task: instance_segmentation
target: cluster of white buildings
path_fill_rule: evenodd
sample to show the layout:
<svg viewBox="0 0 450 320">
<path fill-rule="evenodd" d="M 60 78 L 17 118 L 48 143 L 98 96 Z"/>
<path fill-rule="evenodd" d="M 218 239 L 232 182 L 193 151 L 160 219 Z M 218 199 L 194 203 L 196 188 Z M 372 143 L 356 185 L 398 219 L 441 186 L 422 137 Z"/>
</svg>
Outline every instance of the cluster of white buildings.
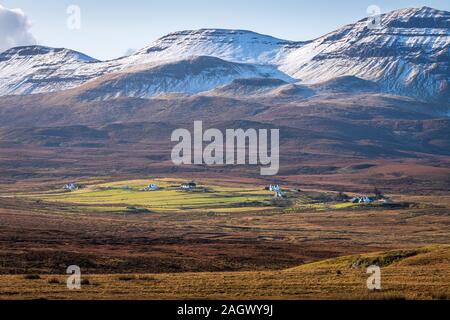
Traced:
<svg viewBox="0 0 450 320">
<path fill-rule="evenodd" d="M 275 192 L 275 197 L 278 198 L 283 198 L 285 195 L 282 190 L 280 186 L 278 185 L 270 185 L 269 187 L 269 191 L 274 192 Z"/>
<path fill-rule="evenodd" d="M 389 204 L 394 202 L 392 200 L 388 198 L 376 199 L 371 197 L 365 196 L 358 196 L 353 198 L 349 201 L 352 203 L 367 204 L 369 204 L 377 202 Z"/>
<path fill-rule="evenodd" d="M 369 204 L 375 202 L 375 200 L 374 199 L 367 196 L 362 196 L 358 197 L 355 197 L 350 200 L 351 203 L 362 203 Z"/>
</svg>

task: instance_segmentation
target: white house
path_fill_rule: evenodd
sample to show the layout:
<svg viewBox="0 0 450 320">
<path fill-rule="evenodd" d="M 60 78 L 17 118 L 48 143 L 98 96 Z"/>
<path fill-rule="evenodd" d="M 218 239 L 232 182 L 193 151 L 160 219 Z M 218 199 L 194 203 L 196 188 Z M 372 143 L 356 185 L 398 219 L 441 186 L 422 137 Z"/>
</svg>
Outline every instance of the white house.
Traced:
<svg viewBox="0 0 450 320">
<path fill-rule="evenodd" d="M 270 191 L 274 192 L 281 191 L 281 187 L 278 185 L 270 185 L 269 188 Z"/>
<path fill-rule="evenodd" d="M 275 192 L 275 197 L 278 198 L 283 198 L 285 195 L 282 191 L 281 187 L 278 185 L 270 185 L 269 188 L 270 191 Z"/>
<path fill-rule="evenodd" d="M 355 197 L 350 200 L 350 202 L 355 203 L 360 203 L 369 204 L 374 202 L 374 199 L 371 198 L 367 196 L 361 196 L 359 197 Z"/>
<path fill-rule="evenodd" d="M 73 183 L 70 183 L 63 186 L 64 191 L 65 190 L 70 191 L 74 191 L 78 189 L 78 186 L 77 185 Z"/>
<path fill-rule="evenodd" d="M 191 183 L 183 184 L 181 185 L 181 189 L 186 190 L 192 190 L 196 188 L 197 186 L 198 185 L 194 182 L 189 182 Z"/>
<path fill-rule="evenodd" d="M 159 187 L 155 184 L 150 184 L 150 185 L 142 190 L 143 191 L 155 191 L 159 190 Z"/>
</svg>

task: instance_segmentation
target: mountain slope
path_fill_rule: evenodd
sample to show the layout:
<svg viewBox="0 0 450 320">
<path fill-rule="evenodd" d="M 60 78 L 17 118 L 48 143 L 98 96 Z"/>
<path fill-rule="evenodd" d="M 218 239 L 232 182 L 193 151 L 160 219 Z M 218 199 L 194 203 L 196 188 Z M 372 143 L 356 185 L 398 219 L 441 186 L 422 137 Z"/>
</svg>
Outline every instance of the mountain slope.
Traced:
<svg viewBox="0 0 450 320">
<path fill-rule="evenodd" d="M 0 54 L 0 94 L 27 94 L 40 92 L 59 91 L 82 84 L 87 78 L 83 68 L 88 68 L 97 61 L 97 60 L 78 52 L 67 49 L 59 48 L 52 48 L 40 46 L 24 46 L 10 49 Z"/>
<path fill-rule="evenodd" d="M 0 95 L 19 95 L 52 92 L 56 92 L 77 87 L 89 81 L 108 74 L 125 71 L 129 73 L 137 68 L 147 68 L 151 66 L 164 65 L 191 58 L 195 56 L 209 56 L 224 59 L 233 62 L 265 64 L 279 54 L 280 49 L 290 47 L 299 47 L 301 43 L 286 41 L 248 31 L 234 30 L 205 29 L 196 31 L 187 31 L 172 33 L 156 41 L 151 45 L 139 51 L 135 54 L 109 61 L 99 61 L 72 50 L 51 48 L 39 46 L 31 46 L 14 48 L 0 54 Z M 269 71 L 270 74 L 284 80 L 290 78 L 280 72 Z M 211 90 L 209 85 L 196 83 L 184 87 L 204 87 Z M 144 92 L 143 97 L 147 97 L 145 86 L 134 91 Z M 215 81 L 218 85 L 223 85 L 222 78 Z M 245 77 L 257 75 L 254 73 L 244 73 Z M 263 69 L 260 65 L 253 68 Z M 276 66 L 266 68 L 273 70 Z M 108 96 L 116 96 L 113 92 Z M 125 87 L 122 91 L 128 91 Z"/>
<path fill-rule="evenodd" d="M 381 91 L 377 83 L 370 81 L 361 79 L 357 77 L 351 76 L 343 76 L 339 77 L 333 78 L 322 83 L 317 83 L 311 86 L 313 88 L 318 91 L 323 92 L 341 92 L 349 94 L 353 93 L 370 92 L 375 93 Z"/>
<path fill-rule="evenodd" d="M 281 48 L 292 46 L 297 47 L 296 43 L 282 40 L 248 31 L 230 30 L 204 29 L 205 30 L 178 32 L 165 36 L 149 46 L 132 55 L 109 61 L 99 61 L 77 52 L 66 49 L 58 49 L 39 46 L 33 46 L 14 48 L 0 54 L 0 95 L 21 95 L 61 91 L 77 87 L 91 80 L 107 75 L 115 77 L 114 73 L 132 73 L 139 69 L 139 74 L 134 77 L 142 77 L 141 69 L 147 69 L 159 66 L 166 68 L 170 63 L 176 64 L 183 60 L 188 60 L 194 57 L 207 57 L 225 59 L 230 62 L 252 64 L 246 67 L 235 65 L 234 70 L 242 69 L 239 73 L 244 77 L 264 77 L 270 76 L 285 81 L 293 81 L 290 77 L 277 70 L 276 66 L 267 64 L 267 58 L 276 56 Z M 178 87 L 162 89 L 154 89 L 155 93 L 178 91 L 187 93 L 198 92 L 198 88 L 212 89 L 211 84 L 219 86 L 229 83 L 224 82 L 225 78 L 218 73 L 219 78 L 212 80 L 212 73 L 205 78 L 209 82 L 201 84 L 199 79 L 192 75 L 196 82 Z M 142 93 L 141 97 L 147 97 L 152 96 L 150 84 L 144 84 L 141 80 L 142 88 L 136 88 L 137 83 L 132 84 L 133 90 L 115 87 L 116 92 L 112 92 L 106 95 L 112 97 L 122 95 L 116 91 L 126 92 Z M 208 61 L 214 64 L 219 60 L 202 58 L 203 66 Z M 167 83 L 153 84 L 158 87 L 167 87 Z M 237 73 L 229 82 L 238 77 Z M 190 69 L 195 73 L 195 68 Z"/>
<path fill-rule="evenodd" d="M 316 40 L 292 52 L 279 62 L 280 69 L 290 75 L 307 83 L 323 82 L 339 76 L 356 76 L 363 79 L 377 82 L 385 92 L 408 95 L 430 100 L 439 100 L 450 102 L 450 90 L 449 86 L 450 78 L 450 12 L 425 7 L 417 9 L 407 9 L 395 11 L 381 16 L 381 29 L 368 29 L 368 19 L 361 20 L 355 24 L 349 25 Z"/>
<path fill-rule="evenodd" d="M 243 79 L 238 79 L 224 86 L 219 87 L 205 94 L 212 95 L 223 96 L 246 97 L 257 96 L 267 94 L 278 88 L 288 85 L 288 83 L 282 80 L 278 79 L 269 78 L 265 79 L 257 78 L 247 78 Z"/>
<path fill-rule="evenodd" d="M 106 75 L 75 89 L 80 92 L 79 97 L 85 100 L 104 100 L 122 97 L 149 98 L 167 93 L 185 93 L 192 94 L 207 91 L 217 87 L 225 85 L 237 79 L 248 78 L 274 78 L 289 82 L 293 80 L 273 67 L 229 62 L 213 57 L 200 56 L 187 59 L 151 66 L 146 68 L 142 67 Z"/>
<path fill-rule="evenodd" d="M 255 77 L 264 78 L 268 76 L 285 81 L 291 77 L 303 84 L 323 83 L 339 77 L 355 77 L 372 82 L 384 93 L 409 96 L 428 101 L 450 103 L 450 13 L 426 7 L 395 11 L 382 15 L 380 28 L 370 29 L 368 18 L 343 27 L 313 41 L 299 42 L 283 40 L 249 31 L 237 30 L 209 29 L 175 32 L 163 37 L 132 55 L 109 61 L 100 61 L 67 49 L 55 49 L 37 46 L 14 48 L 0 54 L 0 96 L 53 92 L 74 88 L 104 76 L 118 77 L 113 73 L 127 74 L 133 83 L 126 82 L 124 78 L 109 87 L 114 91 L 106 93 L 102 87 L 96 91 L 102 94 L 100 98 L 128 95 L 134 97 L 146 98 L 162 92 L 176 92 L 190 93 L 214 89 L 213 85 L 222 86 L 241 78 Z M 185 76 L 186 82 L 190 79 L 195 82 L 171 86 L 166 83 L 156 84 L 158 77 L 151 79 L 140 71 L 133 77 L 131 72 L 179 63 L 197 56 L 213 57 L 235 63 L 253 64 L 254 70 L 268 68 L 270 72 L 243 72 L 227 79 L 218 72 L 214 72 L 203 78 Z M 152 86 L 167 89 L 151 89 Z M 119 83 L 125 87 L 119 88 Z"/>
</svg>

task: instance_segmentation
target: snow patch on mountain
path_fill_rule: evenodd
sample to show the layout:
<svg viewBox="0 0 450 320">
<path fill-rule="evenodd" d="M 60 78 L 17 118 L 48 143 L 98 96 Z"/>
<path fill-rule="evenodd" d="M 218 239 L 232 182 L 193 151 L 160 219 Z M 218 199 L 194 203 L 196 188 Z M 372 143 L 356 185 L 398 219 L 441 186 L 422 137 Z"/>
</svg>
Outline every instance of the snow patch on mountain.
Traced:
<svg viewBox="0 0 450 320">
<path fill-rule="evenodd" d="M 193 94 L 210 90 L 242 78 L 272 78 L 283 79 L 283 83 L 292 82 L 291 78 L 285 75 L 272 66 L 236 63 L 212 57 L 200 56 L 143 68 L 141 67 L 107 75 L 92 81 L 81 87 L 79 97 L 85 100 L 104 100 L 122 97 L 151 98 L 160 95 L 170 93 L 184 93 Z"/>
<path fill-rule="evenodd" d="M 46 92 L 59 91 L 79 85 L 83 84 L 87 78 L 83 73 L 82 66 L 87 66 L 98 61 L 77 51 L 61 48 L 52 48 L 40 46 L 25 46 L 10 49 L 0 54 L 0 92 L 2 95 L 9 94 L 28 94 L 40 92 Z"/>
<path fill-rule="evenodd" d="M 361 20 L 355 24 L 349 25 L 322 37 L 291 52 L 278 63 L 281 70 L 305 83 L 314 83 L 323 82 L 341 76 L 355 76 L 363 79 L 377 82 L 384 91 L 399 94 L 411 95 L 419 98 L 430 99 L 440 98 L 449 101 L 448 84 L 450 80 L 450 12 L 425 7 L 416 9 L 406 9 L 392 12 L 381 16 L 381 29 L 368 29 L 368 19 Z"/>
<path fill-rule="evenodd" d="M 149 61 L 153 61 L 171 59 L 180 59 L 192 56 L 212 56 L 234 62 L 252 63 L 261 64 L 270 64 L 274 61 L 278 60 L 284 51 L 303 46 L 305 42 L 298 42 L 283 40 L 249 31 L 243 30 L 205 29 L 195 30 L 182 31 L 169 34 L 161 38 L 154 43 L 137 52 L 137 56 L 141 59 Z"/>
</svg>

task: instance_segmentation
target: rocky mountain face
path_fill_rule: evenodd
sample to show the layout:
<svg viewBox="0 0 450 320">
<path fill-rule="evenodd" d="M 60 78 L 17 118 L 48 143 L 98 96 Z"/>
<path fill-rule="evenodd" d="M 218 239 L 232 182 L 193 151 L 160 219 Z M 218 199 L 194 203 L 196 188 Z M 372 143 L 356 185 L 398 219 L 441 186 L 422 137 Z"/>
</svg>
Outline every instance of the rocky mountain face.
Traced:
<svg viewBox="0 0 450 320">
<path fill-rule="evenodd" d="M 416 97 L 428 100 L 437 100 L 449 102 L 450 60 L 450 13 L 424 7 L 419 9 L 406 9 L 392 12 L 381 16 L 379 28 L 369 28 L 369 20 L 365 19 L 324 36 L 289 53 L 280 63 L 280 69 L 295 78 L 310 83 L 324 82 L 339 76 L 356 76 L 363 79 L 377 82 L 385 92 Z"/>
<path fill-rule="evenodd" d="M 0 54 L 0 96 L 58 92 L 74 88 L 84 91 L 89 100 L 105 100 L 120 97 L 149 98 L 170 93 L 195 94 L 215 89 L 215 94 L 226 91 L 228 96 L 232 91 L 236 96 L 254 89 L 255 81 L 251 83 L 252 89 L 241 88 L 237 90 L 221 89 L 236 80 L 251 78 L 279 80 L 285 82 L 291 89 L 283 92 L 293 92 L 299 87 L 319 88 L 325 82 L 328 91 L 333 91 L 332 85 L 336 83 L 342 88 L 342 79 L 347 79 L 349 92 L 352 88 L 352 79 L 358 79 L 357 92 L 363 83 L 382 93 L 407 96 L 422 100 L 450 104 L 450 12 L 424 7 L 399 10 L 382 15 L 379 28 L 370 28 L 370 19 L 364 19 L 354 24 L 348 25 L 315 40 L 304 42 L 287 41 L 248 31 L 234 30 L 206 29 L 176 32 L 163 37 L 132 55 L 109 61 L 99 61 L 76 51 L 35 46 L 14 48 Z"/>
</svg>

